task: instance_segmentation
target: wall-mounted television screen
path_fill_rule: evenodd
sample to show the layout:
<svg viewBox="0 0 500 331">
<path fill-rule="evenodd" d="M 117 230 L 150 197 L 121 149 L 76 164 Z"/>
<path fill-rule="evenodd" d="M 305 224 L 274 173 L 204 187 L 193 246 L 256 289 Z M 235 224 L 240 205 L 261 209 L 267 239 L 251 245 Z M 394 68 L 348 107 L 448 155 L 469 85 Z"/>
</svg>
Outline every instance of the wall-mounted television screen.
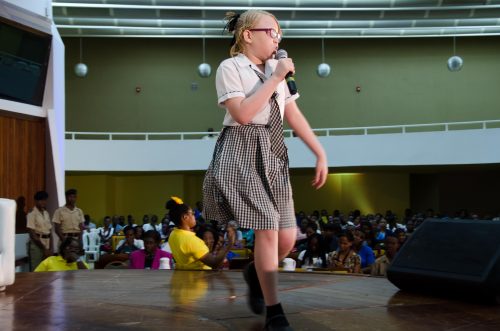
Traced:
<svg viewBox="0 0 500 331">
<path fill-rule="evenodd" d="M 50 55 L 51 41 L 52 36 L 4 19 L 0 17 L 0 98 L 38 106 L 42 106 L 48 64 Z"/>
</svg>

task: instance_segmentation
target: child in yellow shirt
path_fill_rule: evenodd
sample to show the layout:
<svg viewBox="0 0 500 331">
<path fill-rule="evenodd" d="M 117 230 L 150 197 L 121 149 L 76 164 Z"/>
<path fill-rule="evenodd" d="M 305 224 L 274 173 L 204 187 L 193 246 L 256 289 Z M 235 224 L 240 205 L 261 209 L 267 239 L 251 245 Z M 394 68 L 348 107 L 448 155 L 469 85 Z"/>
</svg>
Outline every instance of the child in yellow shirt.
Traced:
<svg viewBox="0 0 500 331">
<path fill-rule="evenodd" d="M 73 237 L 67 237 L 60 246 L 60 255 L 48 257 L 39 264 L 34 271 L 36 272 L 51 271 L 62 271 L 84 269 L 88 269 L 88 265 L 84 262 L 79 260 L 82 250 L 79 240 Z"/>
<path fill-rule="evenodd" d="M 167 202 L 166 207 L 169 211 L 169 219 L 177 226 L 170 235 L 168 242 L 172 251 L 176 264 L 176 269 L 193 270 L 209 270 L 213 268 L 218 268 L 223 262 L 230 249 L 234 244 L 235 239 L 234 234 L 228 236 L 228 240 L 224 248 L 219 251 L 217 255 L 212 255 L 203 240 L 197 237 L 192 230 L 196 225 L 196 222 L 193 210 L 180 199 L 176 197 L 173 197 Z"/>
</svg>

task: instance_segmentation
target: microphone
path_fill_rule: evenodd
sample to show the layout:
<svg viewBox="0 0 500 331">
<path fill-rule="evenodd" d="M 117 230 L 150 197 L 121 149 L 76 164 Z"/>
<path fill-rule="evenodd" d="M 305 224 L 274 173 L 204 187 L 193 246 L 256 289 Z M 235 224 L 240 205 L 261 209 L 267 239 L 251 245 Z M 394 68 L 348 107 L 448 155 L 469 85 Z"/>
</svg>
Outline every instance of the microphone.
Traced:
<svg viewBox="0 0 500 331">
<path fill-rule="evenodd" d="M 293 95 L 297 93 L 297 89 L 294 77 L 291 71 L 285 77 L 286 82 L 291 95 Z M 287 51 L 283 49 L 279 49 L 276 54 L 275 58 L 279 60 L 280 59 L 288 58 L 288 56 Z"/>
</svg>

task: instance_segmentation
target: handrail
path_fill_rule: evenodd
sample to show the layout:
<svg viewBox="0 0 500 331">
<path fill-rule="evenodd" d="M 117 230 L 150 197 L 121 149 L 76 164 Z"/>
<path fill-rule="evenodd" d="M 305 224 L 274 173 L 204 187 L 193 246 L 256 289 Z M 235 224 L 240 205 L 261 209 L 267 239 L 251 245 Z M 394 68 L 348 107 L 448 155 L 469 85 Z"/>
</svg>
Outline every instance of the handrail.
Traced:
<svg viewBox="0 0 500 331">
<path fill-rule="evenodd" d="M 312 129 L 316 134 L 323 133 L 327 136 L 331 136 L 334 132 L 359 131 L 363 132 L 360 134 L 355 134 L 351 133 L 350 135 L 358 135 L 381 134 L 393 133 L 395 132 L 386 132 L 370 133 L 370 131 L 389 129 L 400 129 L 402 134 L 410 134 L 414 132 L 408 132 L 407 128 L 425 128 L 442 126 L 445 130 L 431 130 L 431 132 L 450 131 L 450 126 L 481 124 L 481 130 L 489 129 L 487 124 L 496 123 L 500 124 L 500 120 L 486 120 L 484 121 L 450 122 L 444 123 L 409 124 L 403 125 L 370 126 L 366 127 L 325 128 Z M 104 136 L 107 138 L 98 140 L 113 140 L 113 136 L 129 136 L 137 138 L 143 136 L 145 139 L 132 139 L 135 140 L 167 140 L 165 139 L 150 139 L 153 137 L 169 136 L 174 137 L 179 137 L 178 140 L 186 140 L 186 136 L 199 136 L 193 139 L 199 139 L 211 135 L 215 137 L 219 136 L 217 132 L 71 132 L 66 132 L 66 140 L 82 140 L 75 136 L 84 136 L 88 137 L 95 136 Z M 293 137 L 293 130 L 287 128 L 284 132 L 285 137 Z M 118 139 L 121 140 L 128 140 L 126 139 Z"/>
</svg>

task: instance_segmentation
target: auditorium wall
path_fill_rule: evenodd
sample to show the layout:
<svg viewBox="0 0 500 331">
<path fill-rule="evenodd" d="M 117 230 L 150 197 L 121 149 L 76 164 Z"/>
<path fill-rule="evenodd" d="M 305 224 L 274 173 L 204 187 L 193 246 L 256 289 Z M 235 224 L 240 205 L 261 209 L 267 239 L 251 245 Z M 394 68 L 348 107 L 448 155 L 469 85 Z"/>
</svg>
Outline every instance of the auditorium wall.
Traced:
<svg viewBox="0 0 500 331">
<path fill-rule="evenodd" d="M 320 78 L 314 73 L 321 60 L 321 39 L 289 39 L 285 37 L 281 45 L 297 63 L 296 79 L 301 97 L 298 102 L 313 127 L 349 127 L 498 119 L 500 73 L 500 37 L 469 37 L 457 38 L 457 52 L 464 60 L 464 68 L 459 72 L 448 72 L 445 61 L 453 54 L 453 42 L 451 38 L 354 39 L 325 39 L 326 62 L 333 68 L 329 78 Z M 87 78 L 77 78 L 72 70 L 79 58 L 79 38 L 65 38 L 66 53 L 67 131 L 129 131 L 134 132 L 203 131 L 210 127 L 220 129 L 223 112 L 216 104 L 215 72 L 220 61 L 228 56 L 228 39 L 207 39 L 206 61 L 212 66 L 211 78 L 200 78 L 196 70 L 202 59 L 202 39 L 188 39 L 83 38 L 83 61 L 90 67 Z M 362 89 L 356 93 L 356 86 Z"/>
<path fill-rule="evenodd" d="M 136 222 L 140 222 L 143 214 L 156 214 L 161 218 L 165 213 L 164 205 L 167 199 L 173 195 L 179 196 L 192 206 L 202 198 L 203 173 L 197 172 L 185 173 L 109 173 L 105 174 L 83 173 L 71 173 L 66 175 L 66 182 L 67 188 L 77 188 L 79 192 L 78 205 L 95 220 L 100 223 L 105 215 L 126 215 L 131 214 L 135 217 Z M 324 188 L 317 190 L 311 187 L 312 171 L 301 170 L 292 173 L 291 178 L 294 194 L 296 211 L 303 210 L 309 214 L 316 209 L 326 209 L 331 213 L 335 208 L 347 212 L 355 209 L 359 209 L 364 213 L 384 212 L 390 208 L 400 216 L 409 205 L 409 175 L 396 173 L 334 174 L 329 175 L 328 180 Z"/>
<path fill-rule="evenodd" d="M 448 215 L 453 218 L 456 212 L 464 209 L 471 213 L 478 213 L 482 216 L 500 216 L 500 194 L 498 190 L 500 186 L 500 170 L 498 165 L 487 167 L 475 167 L 466 171 L 462 170 L 451 170 L 441 173 L 427 173 L 413 174 L 410 176 L 411 198 L 411 208 L 414 210 L 423 210 L 430 208 Z"/>
</svg>

